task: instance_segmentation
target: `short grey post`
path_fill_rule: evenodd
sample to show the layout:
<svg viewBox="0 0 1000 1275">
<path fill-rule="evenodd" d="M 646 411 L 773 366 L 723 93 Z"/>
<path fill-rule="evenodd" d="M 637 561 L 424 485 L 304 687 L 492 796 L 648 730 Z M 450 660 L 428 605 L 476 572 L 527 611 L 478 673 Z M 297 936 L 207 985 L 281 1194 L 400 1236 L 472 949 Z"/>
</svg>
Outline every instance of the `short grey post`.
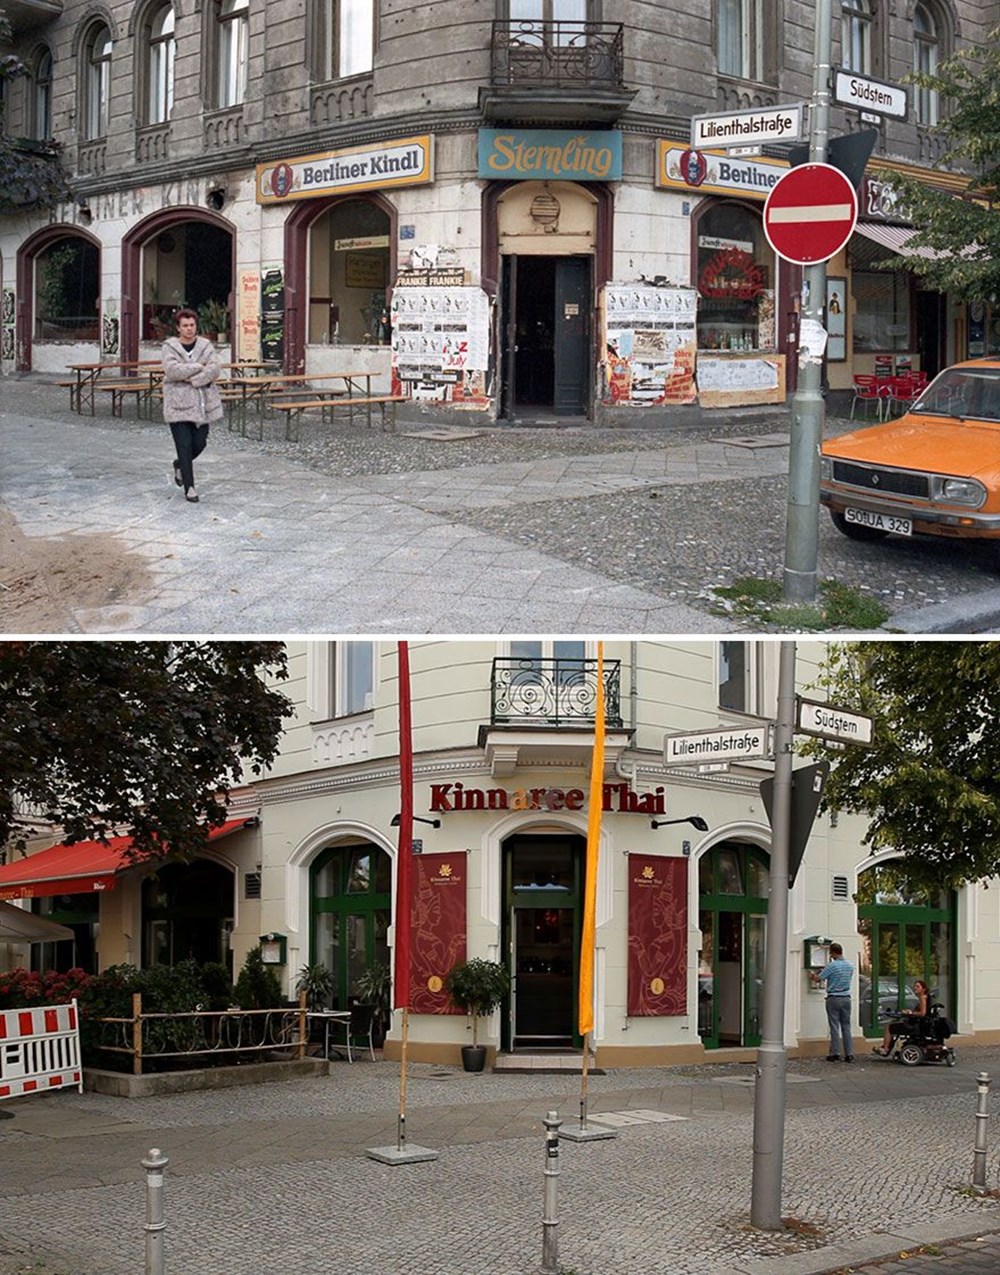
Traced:
<svg viewBox="0 0 1000 1275">
<path fill-rule="evenodd" d="M 157 1148 L 151 1148 L 141 1163 L 146 1172 L 146 1220 L 144 1228 L 146 1233 L 145 1256 L 145 1275 L 164 1275 L 164 1234 L 166 1224 L 164 1218 L 164 1169 L 170 1160 Z"/>
<path fill-rule="evenodd" d="M 544 1176 L 544 1197 L 541 1272 L 545 1275 L 554 1275 L 558 1270 L 558 1238 L 557 1234 L 558 1220 L 558 1181 L 560 1173 L 559 1162 L 559 1130 L 562 1123 L 556 1111 L 550 1111 L 543 1121 L 546 1130 Z"/>
<path fill-rule="evenodd" d="M 973 1190 L 985 1194 L 987 1189 L 986 1178 L 988 1106 L 990 1076 L 985 1071 L 977 1074 L 977 1101 L 973 1174 Z"/>
</svg>

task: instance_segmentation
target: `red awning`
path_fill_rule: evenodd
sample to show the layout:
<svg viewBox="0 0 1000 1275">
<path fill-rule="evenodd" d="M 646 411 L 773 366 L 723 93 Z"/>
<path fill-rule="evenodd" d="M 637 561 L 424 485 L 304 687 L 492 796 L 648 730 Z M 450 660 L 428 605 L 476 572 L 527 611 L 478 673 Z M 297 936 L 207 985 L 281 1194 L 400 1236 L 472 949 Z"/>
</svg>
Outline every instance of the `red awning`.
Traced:
<svg viewBox="0 0 1000 1275">
<path fill-rule="evenodd" d="M 126 857 L 132 842 L 130 837 L 110 838 L 107 844 L 96 841 L 78 842 L 72 845 L 56 845 L 16 862 L 0 866 L 0 901 L 7 899 L 45 897 L 64 894 L 101 892 L 115 889 L 117 874 L 137 865 Z M 256 817 L 242 817 L 229 820 L 208 832 L 208 840 L 213 841 L 258 823 Z"/>
</svg>

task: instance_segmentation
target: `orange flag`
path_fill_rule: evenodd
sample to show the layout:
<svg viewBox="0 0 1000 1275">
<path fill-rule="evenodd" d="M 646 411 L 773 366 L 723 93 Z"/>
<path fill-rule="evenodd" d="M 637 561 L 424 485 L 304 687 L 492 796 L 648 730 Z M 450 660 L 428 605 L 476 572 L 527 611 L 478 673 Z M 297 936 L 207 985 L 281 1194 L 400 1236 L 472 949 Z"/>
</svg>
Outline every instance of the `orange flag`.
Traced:
<svg viewBox="0 0 1000 1275">
<path fill-rule="evenodd" d="M 599 844 L 603 801 L 605 721 L 603 671 L 603 642 L 597 642 L 597 655 L 595 721 L 595 735 L 592 759 L 589 796 L 583 919 L 580 958 L 578 1025 L 580 1034 L 585 1035 L 594 1029 L 593 1009 L 597 879 Z"/>
</svg>

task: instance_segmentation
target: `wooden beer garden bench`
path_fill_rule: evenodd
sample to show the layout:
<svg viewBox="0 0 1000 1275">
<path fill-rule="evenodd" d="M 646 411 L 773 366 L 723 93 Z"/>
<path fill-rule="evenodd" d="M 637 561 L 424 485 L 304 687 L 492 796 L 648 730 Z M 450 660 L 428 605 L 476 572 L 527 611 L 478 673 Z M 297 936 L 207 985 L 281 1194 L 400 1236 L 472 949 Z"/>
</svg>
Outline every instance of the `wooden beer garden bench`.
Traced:
<svg viewBox="0 0 1000 1275">
<path fill-rule="evenodd" d="M 336 409 L 348 408 L 349 421 L 353 424 L 356 409 L 364 409 L 368 426 L 371 427 L 373 414 L 372 409 L 377 407 L 380 413 L 382 430 L 395 431 L 395 408 L 397 403 L 407 401 L 405 396 L 395 395 L 353 396 L 330 392 L 327 397 L 284 402 L 272 402 L 272 410 L 286 414 L 285 438 L 291 441 L 299 441 L 301 414 L 307 410 L 321 409 L 324 421 L 329 411 L 331 420 Z"/>
</svg>

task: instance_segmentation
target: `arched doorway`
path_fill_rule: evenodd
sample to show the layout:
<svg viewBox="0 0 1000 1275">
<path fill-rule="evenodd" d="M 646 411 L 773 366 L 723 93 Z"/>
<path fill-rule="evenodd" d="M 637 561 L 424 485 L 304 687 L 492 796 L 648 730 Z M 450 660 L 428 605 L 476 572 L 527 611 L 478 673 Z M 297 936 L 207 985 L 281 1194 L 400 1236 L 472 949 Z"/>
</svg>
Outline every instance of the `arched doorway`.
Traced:
<svg viewBox="0 0 1000 1275">
<path fill-rule="evenodd" d="M 931 991 L 931 1001 L 943 1003 L 947 1016 L 956 1018 L 955 981 L 955 898 L 952 892 L 909 884 L 904 861 L 897 858 L 875 864 L 858 874 L 857 896 L 860 943 L 858 1012 L 860 1028 L 869 1036 L 882 1036 L 885 1019 L 917 1004 L 912 988 L 915 979 L 924 979 Z"/>
<path fill-rule="evenodd" d="M 122 242 L 121 352 L 124 360 L 138 359 L 140 339 L 158 343 L 173 332 L 172 315 L 185 305 L 198 310 L 211 301 L 227 308 L 232 333 L 236 243 L 234 228 L 230 222 L 212 211 L 191 206 L 164 210 L 143 220 L 129 231 Z"/>
<path fill-rule="evenodd" d="M 499 294 L 497 341 L 499 361 L 498 417 L 513 421 L 536 413 L 585 416 L 591 414 L 597 336 L 596 295 L 610 278 L 613 211 L 612 193 L 599 183 L 525 181 L 490 185 L 483 197 L 483 236 L 484 290 Z"/>
<path fill-rule="evenodd" d="M 500 947 L 512 975 L 510 1005 L 501 1007 L 501 1048 L 578 1048 L 583 1044 L 578 1032 L 577 1004 L 580 936 L 586 841 L 581 835 L 523 832 L 507 838 L 502 845 L 503 900 Z"/>
<path fill-rule="evenodd" d="M 335 845 L 321 851 L 313 861 L 310 874 L 311 961 L 325 966 L 334 976 L 333 1007 L 345 1009 L 357 993 L 357 980 L 376 963 L 389 967 L 387 935 L 391 912 L 391 861 L 389 855 L 371 842 Z"/>
<path fill-rule="evenodd" d="M 16 365 L 18 371 L 30 371 L 33 365 L 32 350 L 35 342 L 72 341 L 93 344 L 95 356 L 100 349 L 101 245 L 95 236 L 75 226 L 51 225 L 30 236 L 18 250 L 16 272 L 17 315 L 16 320 Z"/>
<path fill-rule="evenodd" d="M 759 1045 L 769 884 L 769 855 L 758 846 L 734 840 L 719 843 L 708 850 L 699 861 L 699 926 L 701 934 L 698 979 L 698 1031 L 705 1048 Z"/>
<path fill-rule="evenodd" d="M 188 864 L 166 864 L 142 884 L 142 967 L 176 964 L 182 960 L 193 959 L 200 964 L 219 962 L 226 965 L 232 978 L 232 958 L 229 941 L 234 919 L 234 873 L 229 869 L 208 859 L 197 859 Z"/>
</svg>

